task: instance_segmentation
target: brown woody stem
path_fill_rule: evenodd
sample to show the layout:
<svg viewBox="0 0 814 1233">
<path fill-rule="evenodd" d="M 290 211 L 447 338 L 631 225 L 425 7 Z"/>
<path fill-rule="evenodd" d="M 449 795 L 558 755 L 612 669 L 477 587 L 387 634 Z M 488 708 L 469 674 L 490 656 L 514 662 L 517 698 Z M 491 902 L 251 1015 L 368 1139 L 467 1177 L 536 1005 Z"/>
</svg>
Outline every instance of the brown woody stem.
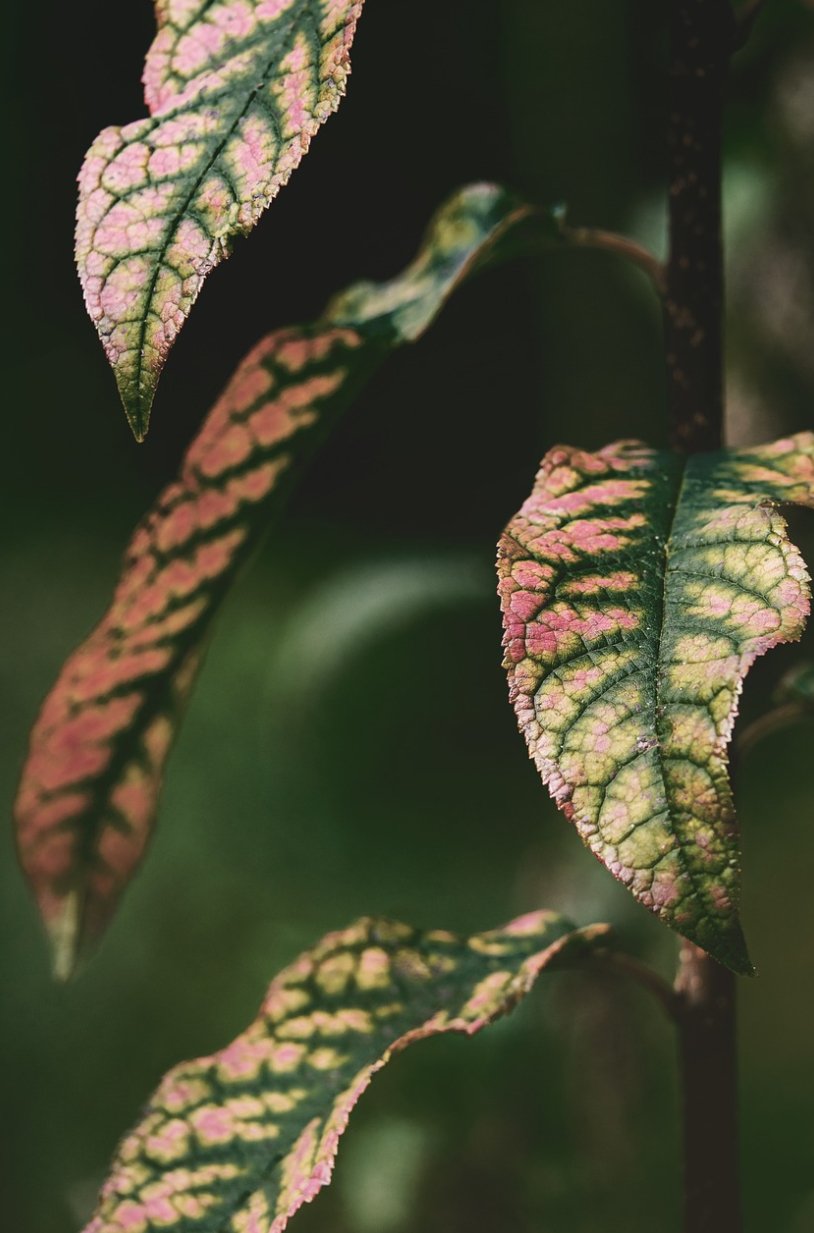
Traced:
<svg viewBox="0 0 814 1233">
<path fill-rule="evenodd" d="M 675 989 L 681 1000 L 678 1016 L 683 1109 L 685 1233 L 740 1233 L 741 1225 L 738 1150 L 737 1057 L 735 976 L 694 945 L 686 941 L 682 947 Z"/>
<path fill-rule="evenodd" d="M 665 303 L 665 325 L 670 440 L 673 447 L 687 453 L 719 449 L 724 439 L 723 348 L 724 289 L 721 202 L 723 106 L 729 61 L 738 38 L 738 25 L 729 0 L 670 0 L 669 189 L 670 246 Z M 684 942 L 676 984 L 684 1123 L 684 1159 L 685 1233 L 741 1233 L 738 1155 L 735 977 L 694 944 Z"/>
</svg>

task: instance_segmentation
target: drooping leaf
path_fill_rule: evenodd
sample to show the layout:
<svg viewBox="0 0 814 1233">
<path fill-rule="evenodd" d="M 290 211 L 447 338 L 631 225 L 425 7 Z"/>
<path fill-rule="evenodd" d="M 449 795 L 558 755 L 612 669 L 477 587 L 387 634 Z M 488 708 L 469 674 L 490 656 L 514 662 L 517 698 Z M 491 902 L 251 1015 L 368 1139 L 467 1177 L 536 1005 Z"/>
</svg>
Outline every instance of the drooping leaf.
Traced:
<svg viewBox="0 0 814 1233">
<path fill-rule="evenodd" d="M 737 831 L 726 756 L 743 679 L 755 658 L 779 643 L 799 638 L 809 609 L 808 573 L 774 503 L 814 504 L 814 435 L 807 433 L 763 447 L 682 458 L 626 441 L 592 454 L 560 446 L 546 455 L 530 498 L 510 523 L 500 543 L 498 565 L 511 699 L 531 754 L 553 796 L 593 852 L 638 899 L 674 928 L 738 972 L 751 971 L 738 917 L 740 872 Z"/>
<path fill-rule="evenodd" d="M 35 725 L 15 808 L 20 856 L 54 944 L 56 970 L 66 977 L 80 952 L 101 934 L 143 853 L 153 825 L 163 770 L 180 710 L 196 674 L 207 628 L 226 589 L 324 434 L 391 348 L 419 337 L 460 280 L 530 213 L 495 186 L 481 185 L 462 190 L 437 214 L 415 263 L 391 283 L 360 285 L 334 301 L 320 323 L 278 332 L 264 339 L 241 364 L 183 461 L 177 480 L 166 489 L 130 543 L 112 606 L 92 634 L 68 660 Z"/>
<path fill-rule="evenodd" d="M 112 366 L 131 428 L 139 441 L 147 432 L 155 387 L 169 351 L 209 272 L 229 253 L 232 237 L 248 233 L 299 164 L 318 128 L 339 105 L 349 72 L 349 53 L 364 0 L 156 0 L 159 30 L 146 58 L 144 81 L 149 117 L 121 127 L 105 128 L 88 151 L 80 176 L 76 237 L 77 262 L 86 304 Z"/>
<path fill-rule="evenodd" d="M 292 1215 L 329 1183 L 339 1142 L 352 1110 L 373 1076 L 396 1052 L 421 1039 L 450 1031 L 473 1034 L 510 1009 L 528 992 L 543 969 L 575 962 L 608 933 L 605 925 L 577 931 L 559 917 L 539 911 L 491 932 L 462 939 L 444 931 L 420 932 L 404 924 L 368 918 L 326 938 L 273 981 L 255 1022 L 223 1051 L 174 1068 L 164 1078 L 134 1131 L 122 1141 L 87 1233 L 148 1233 L 162 1229 L 185 1233 L 281 1233 Z"/>
</svg>

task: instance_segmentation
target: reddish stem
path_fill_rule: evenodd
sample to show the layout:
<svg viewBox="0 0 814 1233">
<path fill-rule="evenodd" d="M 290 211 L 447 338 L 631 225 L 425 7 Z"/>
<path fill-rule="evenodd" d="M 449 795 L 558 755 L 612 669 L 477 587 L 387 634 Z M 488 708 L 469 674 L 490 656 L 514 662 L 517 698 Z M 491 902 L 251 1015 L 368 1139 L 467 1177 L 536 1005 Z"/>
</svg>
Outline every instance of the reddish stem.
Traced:
<svg viewBox="0 0 814 1233">
<path fill-rule="evenodd" d="M 680 1000 L 676 1017 L 679 1031 L 683 1112 L 685 1233 L 741 1233 L 738 1144 L 737 1053 L 735 976 L 690 942 L 683 943 L 675 988 Z"/>
<path fill-rule="evenodd" d="M 724 89 L 737 28 L 729 0 L 670 0 L 670 62 L 669 123 L 670 182 L 669 191 L 670 244 L 665 305 L 665 326 L 671 444 L 682 451 L 693 452 L 720 448 L 723 434 L 723 264 L 721 236 L 721 180 Z"/>
<path fill-rule="evenodd" d="M 724 435 L 724 393 L 723 331 L 724 297 L 721 202 L 723 106 L 729 61 L 740 32 L 729 0 L 670 0 L 670 86 L 669 109 L 670 193 L 670 251 L 668 260 L 665 323 L 670 439 L 675 448 L 688 453 L 721 448 Z M 696 946 L 684 942 L 676 985 L 684 1124 L 684 1233 L 741 1233 L 741 1210 L 738 1171 L 737 1062 L 735 977 Z"/>
</svg>

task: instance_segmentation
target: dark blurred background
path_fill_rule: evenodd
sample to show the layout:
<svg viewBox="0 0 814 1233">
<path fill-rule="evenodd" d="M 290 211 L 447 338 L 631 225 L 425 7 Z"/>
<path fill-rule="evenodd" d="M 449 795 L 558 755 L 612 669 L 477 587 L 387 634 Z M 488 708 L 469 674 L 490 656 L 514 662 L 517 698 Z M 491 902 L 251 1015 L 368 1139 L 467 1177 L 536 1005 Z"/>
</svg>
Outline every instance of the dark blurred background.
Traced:
<svg viewBox="0 0 814 1233">
<path fill-rule="evenodd" d="M 642 276 L 608 255 L 574 251 L 489 273 L 460 293 L 427 339 L 396 356 L 360 399 L 226 607 L 170 768 L 153 850 L 97 958 L 70 988 L 52 985 L 40 929 L 6 836 L 0 915 L 3 1171 L 0 1224 L 15 1233 L 74 1233 L 86 1218 L 115 1142 L 169 1064 L 225 1044 L 250 1019 L 273 972 L 324 931 L 371 911 L 458 930 L 481 929 L 540 905 L 615 923 L 628 946 L 669 974 L 676 943 L 599 868 L 541 790 L 505 700 L 492 569 L 496 535 L 527 492 L 539 456 L 558 438 L 592 447 L 623 435 L 664 441 L 659 316 Z M 133 444 L 71 264 L 75 173 L 99 128 L 143 115 L 139 77 L 154 24 L 149 0 L 45 0 L 5 12 L 6 294 L 1 640 L 0 785 L 8 814 L 30 724 L 63 659 L 104 611 L 128 531 L 175 469 L 181 452 L 240 356 L 268 329 L 314 316 L 331 293 L 359 277 L 389 277 L 407 261 L 431 212 L 446 194 L 469 179 L 502 179 L 540 203 L 567 202 L 572 221 L 622 229 L 663 250 L 664 5 L 647 0 L 368 0 L 355 47 L 350 95 L 256 232 L 210 280 L 164 374 L 147 444 Z M 676 1233 L 680 1224 L 674 1041 L 657 1008 L 623 982 L 555 976 L 513 1017 L 474 1041 L 433 1041 L 397 1060 L 363 1100 L 340 1157 L 334 1187 L 297 1218 L 306 1233 Z M 814 13 L 802 2 L 771 0 L 733 70 L 727 149 L 731 439 L 742 443 L 812 426 L 814 394 Z M 814 1231 L 814 1144 L 811 723 L 765 741 L 740 769 L 745 925 L 761 978 L 741 985 L 744 1181 L 749 1233 Z M 744 719 L 758 712 L 800 650 L 784 648 L 756 667 L 744 693 Z M 794 517 L 794 534 L 814 561 L 814 518 Z"/>
</svg>

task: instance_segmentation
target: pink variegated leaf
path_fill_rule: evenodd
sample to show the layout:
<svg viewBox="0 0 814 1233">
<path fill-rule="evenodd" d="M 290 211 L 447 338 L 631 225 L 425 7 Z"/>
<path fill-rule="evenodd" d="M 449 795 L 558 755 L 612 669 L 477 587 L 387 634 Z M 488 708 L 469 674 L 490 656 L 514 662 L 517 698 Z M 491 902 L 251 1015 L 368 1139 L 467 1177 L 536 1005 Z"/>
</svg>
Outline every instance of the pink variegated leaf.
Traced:
<svg viewBox="0 0 814 1233">
<path fill-rule="evenodd" d="M 510 523 L 500 543 L 498 565 L 511 699 L 531 754 L 553 796 L 595 854 L 653 913 L 738 973 L 751 970 L 738 916 L 740 882 L 739 845 L 726 756 L 743 680 L 755 658 L 781 642 L 799 639 L 809 608 L 808 574 L 776 505 L 785 502 L 814 506 L 814 434 L 806 433 L 766 446 L 683 458 L 626 441 L 593 453 L 559 446 L 544 458 L 532 495 Z"/>
<path fill-rule="evenodd" d="M 329 1183 L 340 1139 L 354 1107 L 374 1076 L 397 1052 L 422 1039 L 449 1032 L 472 1035 L 509 1010 L 528 993 L 542 971 L 577 963 L 608 938 L 606 925 L 577 931 L 559 916 L 538 911 L 499 929 L 463 939 L 444 931 L 421 932 L 400 923 L 366 918 L 340 933 L 330 934 L 273 981 L 256 1020 L 223 1051 L 180 1065 L 168 1073 L 147 1106 L 137 1127 L 122 1141 L 87 1233 L 281 1233 L 297 1210 Z"/>
<path fill-rule="evenodd" d="M 385 284 L 362 284 L 337 297 L 319 323 L 275 332 L 260 343 L 242 363 L 184 458 L 176 481 L 167 488 L 131 540 L 111 608 L 95 630 L 66 663 L 35 725 L 15 809 L 19 853 L 53 943 L 57 973 L 67 977 L 80 954 L 101 935 L 143 854 L 152 831 L 163 772 L 181 708 L 193 682 L 212 617 L 234 577 L 324 435 L 391 348 L 419 337 L 458 283 L 531 213 L 493 185 L 476 185 L 457 193 L 435 217 L 415 262 L 400 276 Z"/>
<path fill-rule="evenodd" d="M 147 55 L 144 79 L 148 118 L 103 130 L 89 150 L 80 173 L 75 252 L 86 304 L 112 366 L 131 428 L 139 441 L 146 435 L 156 385 L 172 344 L 185 321 L 208 273 L 229 253 L 233 237 L 247 234 L 299 164 L 318 128 L 338 106 L 347 84 L 350 48 L 364 0 L 157 0 L 158 33 Z"/>
</svg>

